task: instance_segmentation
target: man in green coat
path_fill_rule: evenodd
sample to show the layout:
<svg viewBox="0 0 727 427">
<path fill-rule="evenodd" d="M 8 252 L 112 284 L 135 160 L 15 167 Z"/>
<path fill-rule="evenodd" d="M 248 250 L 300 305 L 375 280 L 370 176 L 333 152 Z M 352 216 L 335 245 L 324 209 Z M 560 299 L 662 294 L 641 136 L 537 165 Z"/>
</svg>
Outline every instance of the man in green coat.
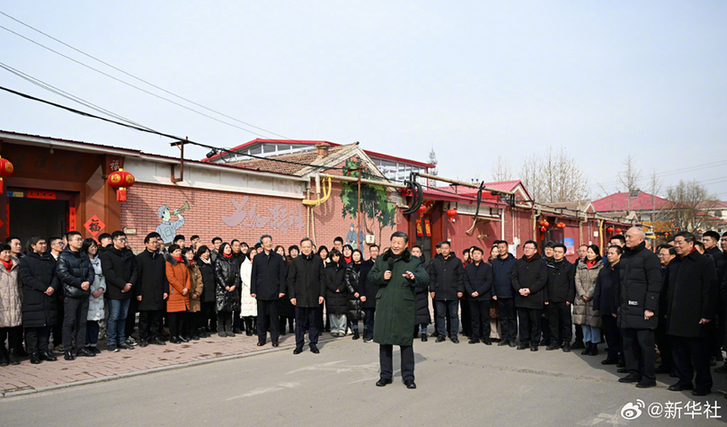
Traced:
<svg viewBox="0 0 727 427">
<path fill-rule="evenodd" d="M 400 231 L 392 233 L 390 249 L 377 259 L 368 276 L 370 283 L 380 287 L 376 296 L 376 309 L 373 340 L 380 344 L 380 380 L 375 384 L 380 387 L 392 383 L 393 369 L 393 345 L 399 345 L 401 353 L 401 368 L 403 381 L 407 388 L 415 390 L 414 375 L 414 367 L 413 334 L 415 319 L 414 287 L 425 289 L 428 285 L 429 277 L 418 258 L 412 257 L 408 247 L 408 235 Z"/>
</svg>

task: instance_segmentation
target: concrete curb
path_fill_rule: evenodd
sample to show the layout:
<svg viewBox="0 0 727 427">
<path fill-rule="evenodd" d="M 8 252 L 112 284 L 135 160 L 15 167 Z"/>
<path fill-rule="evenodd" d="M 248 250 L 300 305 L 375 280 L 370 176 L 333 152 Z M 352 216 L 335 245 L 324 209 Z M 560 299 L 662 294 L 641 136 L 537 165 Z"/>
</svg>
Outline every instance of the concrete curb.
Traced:
<svg viewBox="0 0 727 427">
<path fill-rule="evenodd" d="M 160 367 L 114 375 L 50 386 L 8 392 L 0 394 L 0 399 L 22 396 L 63 389 L 73 387 L 99 383 L 143 375 L 192 367 L 238 359 L 287 350 L 294 348 L 295 344 L 244 353 L 223 356 L 211 359 L 193 361 L 175 365 L 164 366 Z M 319 343 L 336 342 L 339 338 L 329 338 L 327 339 L 319 340 Z"/>
</svg>

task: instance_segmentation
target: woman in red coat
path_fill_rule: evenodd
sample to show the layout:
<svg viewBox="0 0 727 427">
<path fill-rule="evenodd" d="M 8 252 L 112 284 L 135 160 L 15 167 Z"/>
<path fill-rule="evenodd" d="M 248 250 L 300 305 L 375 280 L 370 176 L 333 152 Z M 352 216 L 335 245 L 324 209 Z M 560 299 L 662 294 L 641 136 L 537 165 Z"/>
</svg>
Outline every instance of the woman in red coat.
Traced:
<svg viewBox="0 0 727 427">
<path fill-rule="evenodd" d="M 165 255 L 166 263 L 166 274 L 169 284 L 169 295 L 167 303 L 167 308 L 170 337 L 170 342 L 176 344 L 189 341 L 184 332 L 184 327 L 190 305 L 190 295 L 191 283 L 189 270 L 182 256 L 182 251 L 179 245 L 174 244 L 169 247 L 169 253 Z"/>
</svg>

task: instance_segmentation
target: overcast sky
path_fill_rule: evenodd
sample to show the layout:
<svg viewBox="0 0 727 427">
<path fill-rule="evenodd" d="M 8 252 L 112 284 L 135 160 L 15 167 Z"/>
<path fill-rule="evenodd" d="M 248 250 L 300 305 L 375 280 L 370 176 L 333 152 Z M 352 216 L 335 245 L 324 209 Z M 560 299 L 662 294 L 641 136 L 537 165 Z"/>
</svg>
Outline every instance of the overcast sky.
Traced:
<svg viewBox="0 0 727 427">
<path fill-rule="evenodd" d="M 433 147 L 443 176 L 489 179 L 495 159 L 501 155 L 517 173 L 526 156 L 542 153 L 549 147 L 564 147 L 586 173 L 595 198 L 605 190 L 617 190 L 616 174 L 630 153 L 645 176 L 656 168 L 666 187 L 684 179 L 697 179 L 724 201 L 727 197 L 727 1 L 435 1 L 136 1 L 114 2 L 84 1 L 42 2 L 3 0 L 1 11 L 74 47 L 182 97 L 265 130 L 254 128 L 195 106 L 120 73 L 1 15 L 0 25 L 120 79 L 204 113 L 271 138 L 314 139 L 345 143 L 360 141 L 363 148 L 426 162 Z M 110 79 L 0 28 L 0 62 L 124 117 L 160 131 L 230 148 L 260 136 L 215 121 Z M 0 91 L 0 129 L 126 147 L 157 153 L 176 154 L 165 139 L 81 117 Z M 0 85 L 85 110 L 90 110 L 33 85 L 0 68 Z M 203 158 L 207 150 L 191 148 L 191 158 Z"/>
</svg>

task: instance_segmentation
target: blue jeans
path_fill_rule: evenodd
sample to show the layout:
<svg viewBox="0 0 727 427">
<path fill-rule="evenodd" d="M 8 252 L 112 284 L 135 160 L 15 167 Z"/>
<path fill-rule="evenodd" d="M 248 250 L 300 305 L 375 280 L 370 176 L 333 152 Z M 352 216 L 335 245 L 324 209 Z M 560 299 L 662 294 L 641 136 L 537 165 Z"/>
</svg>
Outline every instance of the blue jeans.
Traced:
<svg viewBox="0 0 727 427">
<path fill-rule="evenodd" d="M 600 328 L 587 325 L 581 325 L 584 337 L 584 342 L 591 342 L 596 344 L 601 342 L 601 333 Z"/>
<path fill-rule="evenodd" d="M 109 299 L 109 315 L 107 327 L 107 345 L 117 345 L 120 343 L 125 341 L 125 322 L 130 304 L 130 299 L 121 300 Z"/>
<path fill-rule="evenodd" d="M 447 312 L 449 308 L 450 326 L 450 334 L 451 338 L 456 338 L 459 330 L 459 324 L 458 309 L 459 301 L 455 300 L 449 301 L 435 300 L 435 304 L 437 308 L 436 328 L 440 336 L 446 337 L 447 333 L 445 329 L 445 316 Z"/>
</svg>

